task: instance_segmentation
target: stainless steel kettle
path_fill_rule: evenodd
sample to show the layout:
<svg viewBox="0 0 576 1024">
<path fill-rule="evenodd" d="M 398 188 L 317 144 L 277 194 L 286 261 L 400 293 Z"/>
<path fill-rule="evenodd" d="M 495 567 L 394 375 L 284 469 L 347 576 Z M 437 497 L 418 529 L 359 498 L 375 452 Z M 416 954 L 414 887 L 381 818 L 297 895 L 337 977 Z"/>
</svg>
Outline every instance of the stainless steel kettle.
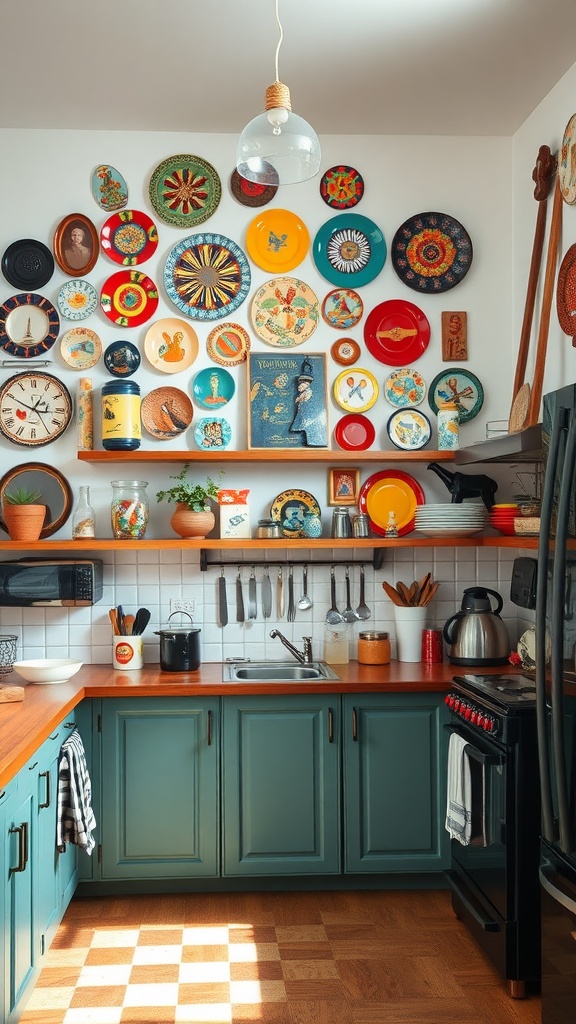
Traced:
<svg viewBox="0 0 576 1024">
<path fill-rule="evenodd" d="M 499 665 L 507 662 L 510 651 L 510 643 L 506 626 L 499 614 L 503 606 L 503 600 L 497 592 L 486 588 L 475 586 L 464 591 L 461 609 L 446 622 L 442 633 L 448 646 L 448 658 L 451 663 L 463 665 Z M 496 607 L 492 608 L 490 597 L 495 599 Z"/>
</svg>

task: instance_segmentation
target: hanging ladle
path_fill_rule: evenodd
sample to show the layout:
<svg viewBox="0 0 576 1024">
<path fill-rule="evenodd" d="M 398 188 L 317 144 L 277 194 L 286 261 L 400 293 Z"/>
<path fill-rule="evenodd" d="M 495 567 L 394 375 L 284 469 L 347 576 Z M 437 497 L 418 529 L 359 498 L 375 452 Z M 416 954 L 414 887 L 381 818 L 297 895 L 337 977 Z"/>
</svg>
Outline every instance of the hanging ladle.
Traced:
<svg viewBox="0 0 576 1024">
<path fill-rule="evenodd" d="M 311 608 L 313 604 L 312 599 L 308 596 L 307 585 L 307 567 L 305 564 L 303 567 L 302 577 L 303 593 L 298 602 L 298 610 L 307 610 Z"/>
<path fill-rule="evenodd" d="M 343 620 L 343 616 L 339 611 L 336 604 L 336 584 L 334 567 L 332 565 L 331 572 L 331 606 L 326 615 L 326 622 L 331 625 L 335 625 L 341 623 Z"/>
</svg>

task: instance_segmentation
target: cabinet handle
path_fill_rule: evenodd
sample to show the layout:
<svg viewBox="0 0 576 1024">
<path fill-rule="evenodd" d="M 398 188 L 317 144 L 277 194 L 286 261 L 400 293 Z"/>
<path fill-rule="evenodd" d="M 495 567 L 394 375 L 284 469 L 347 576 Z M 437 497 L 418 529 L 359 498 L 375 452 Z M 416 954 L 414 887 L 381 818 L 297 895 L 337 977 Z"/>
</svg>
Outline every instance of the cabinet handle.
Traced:
<svg viewBox="0 0 576 1024">
<path fill-rule="evenodd" d="M 352 710 L 352 738 L 354 742 L 358 742 L 358 730 L 357 711 L 354 707 Z"/>
<path fill-rule="evenodd" d="M 23 822 L 20 826 L 14 826 L 10 828 L 9 832 L 13 834 L 18 833 L 18 865 L 14 868 L 10 868 L 10 877 L 13 873 L 24 872 L 28 861 L 28 827 L 27 822 Z"/>
<path fill-rule="evenodd" d="M 328 708 L 328 738 L 330 743 L 333 743 L 334 739 L 334 718 L 332 708 Z"/>
<path fill-rule="evenodd" d="M 38 762 L 34 762 L 30 767 L 29 765 L 29 770 L 32 771 L 38 764 Z"/>
<path fill-rule="evenodd" d="M 208 731 L 207 738 L 208 746 L 211 746 L 212 742 L 212 711 L 208 709 Z"/>
<path fill-rule="evenodd" d="M 64 728 L 69 729 L 74 729 L 75 727 L 75 723 L 74 721 L 71 721 L 64 723 Z"/>
<path fill-rule="evenodd" d="M 51 787 L 50 772 L 49 770 L 39 774 L 39 778 L 45 778 L 46 782 L 45 798 L 45 802 L 39 804 L 39 809 L 45 809 L 50 807 L 51 801 Z"/>
<path fill-rule="evenodd" d="M 49 739 L 53 741 L 57 739 L 59 734 L 56 732 L 48 737 Z"/>
</svg>

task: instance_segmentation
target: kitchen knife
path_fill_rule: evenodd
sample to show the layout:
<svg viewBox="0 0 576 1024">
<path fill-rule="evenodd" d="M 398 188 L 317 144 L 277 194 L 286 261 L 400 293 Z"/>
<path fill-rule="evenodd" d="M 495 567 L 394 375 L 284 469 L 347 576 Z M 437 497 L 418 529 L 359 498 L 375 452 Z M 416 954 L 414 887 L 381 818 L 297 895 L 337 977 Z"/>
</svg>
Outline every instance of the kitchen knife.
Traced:
<svg viewBox="0 0 576 1024">
<path fill-rule="evenodd" d="M 249 578 L 248 589 L 248 620 L 254 620 L 257 616 L 257 593 L 256 578 L 254 572 L 254 567 L 253 567 Z"/>
<path fill-rule="evenodd" d="M 293 581 L 293 571 L 292 566 L 289 567 L 288 586 L 288 608 L 287 617 L 288 621 L 293 622 L 295 619 L 294 588 Z"/>
<path fill-rule="evenodd" d="M 224 574 L 224 570 L 222 567 L 220 577 L 218 581 L 218 595 L 219 623 L 222 628 L 228 623 L 228 610 L 227 603 L 226 580 Z"/>
<path fill-rule="evenodd" d="M 262 613 L 264 618 L 267 618 L 271 616 L 272 608 L 272 598 L 271 583 L 267 566 L 265 566 L 262 584 Z"/>
<path fill-rule="evenodd" d="M 276 594 L 277 604 L 277 615 L 278 619 L 282 619 L 284 614 L 284 602 L 283 581 L 282 568 L 281 565 L 278 569 Z"/>
<path fill-rule="evenodd" d="M 243 623 L 245 619 L 244 610 L 244 606 L 241 575 L 240 574 L 240 570 L 238 570 L 238 574 L 236 578 L 236 621 L 239 623 Z"/>
</svg>

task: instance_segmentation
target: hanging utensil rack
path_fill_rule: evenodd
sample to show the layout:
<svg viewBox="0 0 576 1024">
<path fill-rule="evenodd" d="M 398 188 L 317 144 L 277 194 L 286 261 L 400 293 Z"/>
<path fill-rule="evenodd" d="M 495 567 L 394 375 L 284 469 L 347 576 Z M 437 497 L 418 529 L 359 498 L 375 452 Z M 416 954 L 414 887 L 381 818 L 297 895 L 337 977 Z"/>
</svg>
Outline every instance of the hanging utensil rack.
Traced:
<svg viewBox="0 0 576 1024">
<path fill-rule="evenodd" d="M 251 566 L 288 566 L 330 566 L 370 566 L 375 570 L 381 569 L 384 562 L 384 548 L 375 548 L 371 559 L 354 560 L 349 558 L 337 560 L 333 559 L 323 559 L 319 560 L 307 558 L 296 559 L 268 558 L 257 560 L 249 559 L 240 564 Z M 200 571 L 206 571 L 211 567 L 222 568 L 231 566 L 238 568 L 238 559 L 230 560 L 215 559 L 209 561 L 207 557 L 208 553 L 207 549 L 200 549 Z"/>
</svg>

